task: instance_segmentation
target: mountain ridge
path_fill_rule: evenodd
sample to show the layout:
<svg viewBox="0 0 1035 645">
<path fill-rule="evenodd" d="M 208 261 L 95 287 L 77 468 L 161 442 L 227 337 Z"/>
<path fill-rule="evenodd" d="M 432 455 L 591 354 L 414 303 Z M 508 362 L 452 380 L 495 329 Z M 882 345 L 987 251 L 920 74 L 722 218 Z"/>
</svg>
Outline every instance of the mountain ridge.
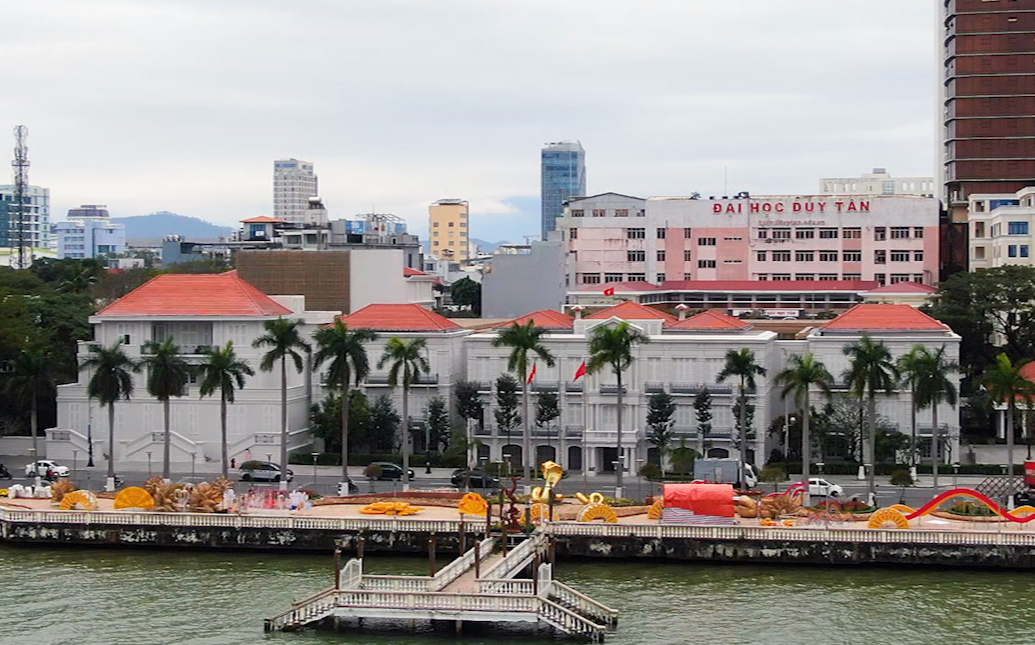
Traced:
<svg viewBox="0 0 1035 645">
<path fill-rule="evenodd" d="M 125 224 L 127 238 L 162 238 L 168 235 L 180 235 L 187 239 L 194 238 L 217 238 L 221 236 L 227 236 L 234 232 L 233 228 L 214 224 L 199 218 L 181 215 L 166 211 L 159 211 L 146 215 L 112 218 L 113 222 Z"/>
</svg>

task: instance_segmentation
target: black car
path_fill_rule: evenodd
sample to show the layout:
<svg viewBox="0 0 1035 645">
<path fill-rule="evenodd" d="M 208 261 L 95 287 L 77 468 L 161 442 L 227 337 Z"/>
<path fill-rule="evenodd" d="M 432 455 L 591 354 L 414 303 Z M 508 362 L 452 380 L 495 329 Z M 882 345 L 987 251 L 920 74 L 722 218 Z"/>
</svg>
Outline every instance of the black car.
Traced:
<svg viewBox="0 0 1035 645">
<path fill-rule="evenodd" d="M 403 476 L 403 469 L 400 465 L 390 462 L 373 462 L 367 467 L 378 467 L 380 470 L 377 480 L 400 480 Z M 409 480 L 413 481 L 415 475 L 413 470 L 409 468 L 408 473 Z"/>
<path fill-rule="evenodd" d="M 487 474 L 480 469 L 473 469 L 469 471 L 470 473 L 470 487 L 477 488 L 497 488 L 500 482 L 499 478 Z M 454 487 L 460 488 L 464 487 L 467 477 L 468 470 L 464 469 L 456 469 L 451 476 L 451 482 Z"/>
</svg>

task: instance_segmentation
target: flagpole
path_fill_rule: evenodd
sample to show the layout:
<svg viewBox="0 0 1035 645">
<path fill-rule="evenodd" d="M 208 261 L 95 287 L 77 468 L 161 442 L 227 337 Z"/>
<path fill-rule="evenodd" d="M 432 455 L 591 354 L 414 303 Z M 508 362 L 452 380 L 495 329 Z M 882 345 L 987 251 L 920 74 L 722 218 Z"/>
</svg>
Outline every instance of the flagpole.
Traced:
<svg viewBox="0 0 1035 645">
<path fill-rule="evenodd" d="M 589 416 L 588 395 L 589 391 L 588 376 L 584 376 L 582 401 L 583 405 L 583 421 L 582 446 L 582 476 L 584 488 L 587 482 L 588 460 L 587 445 L 587 441 L 589 422 Z"/>
<path fill-rule="evenodd" d="M 562 464 L 566 461 L 564 427 L 564 413 L 566 398 L 566 391 L 565 382 L 563 376 L 564 372 L 563 367 L 563 358 L 558 356 L 557 360 L 558 376 L 558 449 L 555 461 Z"/>
</svg>

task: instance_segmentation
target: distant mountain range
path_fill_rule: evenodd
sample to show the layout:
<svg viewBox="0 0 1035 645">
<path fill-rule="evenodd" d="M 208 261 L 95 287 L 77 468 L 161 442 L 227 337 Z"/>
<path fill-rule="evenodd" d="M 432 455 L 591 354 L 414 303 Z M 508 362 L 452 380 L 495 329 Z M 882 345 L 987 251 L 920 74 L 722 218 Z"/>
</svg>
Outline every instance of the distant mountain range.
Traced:
<svg viewBox="0 0 1035 645">
<path fill-rule="evenodd" d="M 216 225 L 194 217 L 184 216 L 165 211 L 160 211 L 148 215 L 117 218 L 112 218 L 112 221 L 125 224 L 127 238 L 161 238 L 173 234 L 180 235 L 187 239 L 214 238 L 231 234 L 235 230 L 230 227 Z"/>
</svg>

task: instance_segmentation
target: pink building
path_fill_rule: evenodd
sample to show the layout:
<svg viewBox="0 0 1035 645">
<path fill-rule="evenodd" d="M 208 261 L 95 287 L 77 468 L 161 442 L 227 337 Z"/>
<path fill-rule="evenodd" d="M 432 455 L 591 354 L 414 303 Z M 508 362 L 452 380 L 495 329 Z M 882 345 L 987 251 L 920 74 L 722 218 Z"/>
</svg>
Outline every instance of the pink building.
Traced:
<svg viewBox="0 0 1035 645">
<path fill-rule="evenodd" d="M 881 285 L 908 282 L 932 284 L 937 275 L 939 263 L 938 200 L 916 196 L 768 196 L 718 200 L 674 197 L 638 198 L 608 193 L 571 200 L 557 224 L 569 246 L 568 277 L 569 288 L 616 282 L 644 281 L 656 283 L 685 280 L 812 281 L 875 281 Z"/>
</svg>

